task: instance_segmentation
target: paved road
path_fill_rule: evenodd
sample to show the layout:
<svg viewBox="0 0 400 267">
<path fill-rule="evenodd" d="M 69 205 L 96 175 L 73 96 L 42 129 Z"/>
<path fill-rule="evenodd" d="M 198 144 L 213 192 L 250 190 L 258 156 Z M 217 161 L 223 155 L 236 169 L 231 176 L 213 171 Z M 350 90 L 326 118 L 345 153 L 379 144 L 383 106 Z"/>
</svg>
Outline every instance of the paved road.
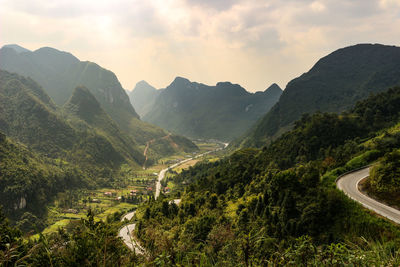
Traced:
<svg viewBox="0 0 400 267">
<path fill-rule="evenodd" d="M 398 224 L 400 224 L 400 211 L 379 202 L 365 195 L 358 190 L 358 185 L 361 180 L 369 176 L 370 167 L 368 167 L 363 169 L 347 174 L 343 176 L 337 180 L 337 187 L 341 190 L 348 196 L 354 200 L 360 203 L 365 207 L 381 215 Z"/>
<path fill-rule="evenodd" d="M 133 251 L 134 249 L 136 254 L 144 254 L 144 248 L 140 246 L 140 245 L 132 236 L 132 232 L 134 231 L 136 224 L 132 223 L 133 224 L 128 224 L 122 227 L 117 235 L 122 238 L 127 247 Z M 170 169 L 174 168 L 180 165 L 193 159 L 192 157 L 179 162 L 168 167 L 160 171 L 156 184 L 155 199 L 159 197 L 161 189 L 161 182 L 165 177 L 166 172 Z M 135 215 L 136 211 L 128 213 L 122 217 L 121 221 L 124 221 L 125 219 L 130 220 Z M 221 150 L 223 148 L 218 148 L 218 149 L 211 151 L 206 152 L 196 156 L 194 158 L 198 158 L 213 152 Z M 180 199 L 173 200 L 175 204 L 179 205 Z M 229 144 L 224 144 L 224 149 Z"/>
<path fill-rule="evenodd" d="M 122 227 L 119 232 L 118 236 L 122 238 L 125 244 L 129 249 L 133 251 L 134 249 L 136 254 L 143 254 L 145 250 L 140 245 L 132 236 L 132 232 L 134 231 L 136 225 L 134 222 L 133 224 L 129 224 Z"/>
<path fill-rule="evenodd" d="M 129 221 L 132 219 L 136 212 L 137 211 L 134 211 L 130 212 L 124 215 L 121 220 L 123 222 L 125 219 Z"/>
<path fill-rule="evenodd" d="M 165 175 L 167 171 L 176 167 L 187 162 L 204 156 L 213 152 L 219 151 L 223 149 L 227 147 L 229 143 L 223 143 L 224 147 L 224 148 L 220 148 L 210 151 L 197 155 L 194 157 L 189 158 L 181 161 L 170 166 L 160 171 L 160 173 L 159 173 L 156 185 L 155 198 L 156 199 L 159 197 L 161 188 L 161 182 L 165 177 Z"/>
</svg>

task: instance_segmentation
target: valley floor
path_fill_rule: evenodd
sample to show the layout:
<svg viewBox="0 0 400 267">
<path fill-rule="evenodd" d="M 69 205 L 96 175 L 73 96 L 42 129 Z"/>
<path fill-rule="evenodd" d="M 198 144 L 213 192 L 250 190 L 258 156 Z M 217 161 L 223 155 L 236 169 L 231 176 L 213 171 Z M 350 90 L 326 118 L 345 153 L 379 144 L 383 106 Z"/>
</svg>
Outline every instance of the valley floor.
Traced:
<svg viewBox="0 0 400 267">
<path fill-rule="evenodd" d="M 59 228 L 66 227 L 74 221 L 79 220 L 86 217 L 89 209 L 94 213 L 96 220 L 101 220 L 106 221 L 107 217 L 111 216 L 115 213 L 123 214 L 135 209 L 141 203 L 148 200 L 156 190 L 171 193 L 173 186 L 161 186 L 161 183 L 157 188 L 158 174 L 163 170 L 165 170 L 174 163 L 174 171 L 192 166 L 200 160 L 197 156 L 213 151 L 222 147 L 221 143 L 209 142 L 203 142 L 197 144 L 200 149 L 198 153 L 182 153 L 163 158 L 158 160 L 157 164 L 141 169 L 129 170 L 129 175 L 120 179 L 116 182 L 114 187 L 102 188 L 91 190 L 72 190 L 58 194 L 54 202 L 48 206 L 48 216 L 46 221 L 48 226 L 42 231 L 42 234 L 50 234 L 56 232 Z M 35 234 L 30 238 L 38 238 L 40 234 Z M 180 162 L 184 162 L 184 166 L 179 165 Z M 164 188 L 168 188 L 167 192 Z"/>
</svg>

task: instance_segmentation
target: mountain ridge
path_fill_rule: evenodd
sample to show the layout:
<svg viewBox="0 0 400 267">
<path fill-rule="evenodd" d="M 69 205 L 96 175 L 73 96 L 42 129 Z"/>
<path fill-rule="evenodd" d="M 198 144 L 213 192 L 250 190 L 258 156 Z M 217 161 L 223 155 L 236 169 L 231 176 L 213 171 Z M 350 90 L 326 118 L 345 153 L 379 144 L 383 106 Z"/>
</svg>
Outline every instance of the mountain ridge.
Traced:
<svg viewBox="0 0 400 267">
<path fill-rule="evenodd" d="M 280 88 L 276 85 L 275 89 L 254 93 L 250 93 L 238 84 L 233 84 L 230 82 L 219 82 L 215 85 L 211 86 L 196 82 L 192 82 L 185 78 L 177 76 L 165 89 L 157 90 L 158 94 L 150 94 L 154 101 L 150 111 L 143 116 L 143 120 L 154 124 L 173 132 L 193 138 L 216 139 L 224 141 L 228 141 L 239 136 L 267 111 L 278 99 L 281 93 Z"/>
<path fill-rule="evenodd" d="M 144 147 L 147 141 L 160 138 L 169 134 L 162 129 L 154 125 L 141 121 L 138 115 L 131 104 L 128 96 L 126 92 L 122 87 L 116 75 L 112 72 L 102 67 L 96 63 L 88 61 L 81 61 L 71 53 L 58 50 L 54 48 L 47 47 L 43 47 L 31 52 L 18 53 L 11 47 L 4 46 L 0 50 L 0 68 L 10 72 L 14 72 L 20 75 L 30 77 L 43 87 L 44 90 L 59 107 L 63 106 L 70 98 L 76 87 L 83 86 L 87 88 L 100 104 L 102 108 L 118 126 L 123 131 L 130 135 L 134 142 Z M 159 154 L 167 150 L 161 150 L 153 154 L 160 156 L 167 156 Z M 168 151 L 175 151 L 171 146 Z"/>
<path fill-rule="evenodd" d="M 300 118 L 301 114 L 319 111 L 326 112 L 341 112 L 349 108 L 357 101 L 366 97 L 371 93 L 376 93 L 400 84 L 400 47 L 375 44 L 360 44 L 346 47 L 337 50 L 320 59 L 308 72 L 290 81 L 283 92 L 278 103 L 274 105 L 268 113 L 241 138 L 235 141 L 233 147 L 247 147 L 251 146 L 260 147 L 268 143 L 292 127 L 294 121 Z"/>
</svg>

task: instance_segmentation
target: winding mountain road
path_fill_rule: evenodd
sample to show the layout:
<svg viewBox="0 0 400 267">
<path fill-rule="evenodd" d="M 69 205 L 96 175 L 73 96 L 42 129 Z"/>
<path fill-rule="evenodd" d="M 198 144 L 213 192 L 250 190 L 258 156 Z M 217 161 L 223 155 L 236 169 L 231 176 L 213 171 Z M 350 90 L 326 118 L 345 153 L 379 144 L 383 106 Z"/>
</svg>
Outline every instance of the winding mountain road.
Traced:
<svg viewBox="0 0 400 267">
<path fill-rule="evenodd" d="M 369 176 L 370 166 L 365 168 L 346 174 L 339 178 L 336 182 L 338 189 L 342 190 L 345 194 L 365 207 L 386 218 L 400 225 L 400 211 L 377 201 L 360 192 L 358 188 L 360 181 Z"/>
<path fill-rule="evenodd" d="M 130 250 L 135 251 L 136 254 L 144 254 L 145 251 L 143 247 L 141 247 L 139 243 L 132 237 L 132 233 L 135 229 L 136 223 L 132 223 L 124 226 L 119 230 L 118 236 L 122 238 L 125 244 Z M 184 163 L 189 161 L 223 149 L 227 147 L 228 143 L 223 143 L 225 147 L 223 147 L 197 155 L 193 157 L 183 160 L 168 167 L 160 171 L 156 184 L 155 199 L 159 197 L 161 189 L 161 182 L 165 177 L 167 171 L 176 167 Z M 121 221 L 128 220 L 128 221 L 132 219 L 136 212 L 137 211 L 133 211 L 126 214 L 122 217 Z M 180 203 L 180 199 L 175 199 L 174 201 L 175 205 Z"/>
<path fill-rule="evenodd" d="M 117 235 L 122 238 L 122 239 L 125 244 L 130 250 L 135 251 L 136 254 L 143 254 L 145 250 L 144 249 L 144 248 L 140 246 L 137 241 L 133 238 L 132 233 L 137 225 L 134 223 L 132 224 L 128 224 L 122 227 Z M 126 214 L 121 220 L 122 221 L 126 220 L 125 219 L 129 220 L 135 215 L 136 211 L 134 211 Z"/>
</svg>

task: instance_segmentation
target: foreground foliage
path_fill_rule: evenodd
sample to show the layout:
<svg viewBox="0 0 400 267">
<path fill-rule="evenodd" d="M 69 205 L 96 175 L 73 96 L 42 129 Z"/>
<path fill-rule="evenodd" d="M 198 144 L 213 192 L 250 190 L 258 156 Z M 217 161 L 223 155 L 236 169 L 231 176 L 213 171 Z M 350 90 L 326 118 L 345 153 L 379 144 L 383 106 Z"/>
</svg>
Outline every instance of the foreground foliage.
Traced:
<svg viewBox="0 0 400 267">
<path fill-rule="evenodd" d="M 262 150 L 252 149 L 241 150 L 218 162 L 199 164 L 175 176 L 175 183 L 187 184 L 178 206 L 163 198 L 143 206 L 136 234 L 155 262 L 162 260 L 163 264 L 248 266 L 253 265 L 281 264 L 294 266 L 350 264 L 361 265 L 395 265 L 399 263 L 400 232 L 397 227 L 368 213 L 335 188 L 334 179 L 346 171 L 364 166 L 384 155 L 399 147 L 397 136 L 389 141 L 386 133 L 380 130 L 392 126 L 398 121 L 400 88 L 395 88 L 358 103 L 351 111 L 341 115 L 322 113 L 304 116 L 296 123 L 295 128 Z M 383 116 L 378 118 L 368 109 L 373 109 Z"/>
</svg>

